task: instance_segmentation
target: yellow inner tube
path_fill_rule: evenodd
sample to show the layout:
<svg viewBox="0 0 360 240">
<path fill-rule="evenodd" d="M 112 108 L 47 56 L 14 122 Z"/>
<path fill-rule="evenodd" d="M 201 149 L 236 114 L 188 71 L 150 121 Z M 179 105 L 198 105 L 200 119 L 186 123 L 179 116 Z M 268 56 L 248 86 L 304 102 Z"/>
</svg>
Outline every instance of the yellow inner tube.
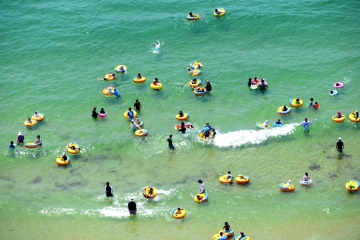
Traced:
<svg viewBox="0 0 360 240">
<path fill-rule="evenodd" d="M 343 116 L 340 118 L 336 117 L 338 116 L 336 115 L 332 117 L 332 120 L 335 122 L 341 122 L 345 121 L 346 118 L 345 115 L 341 115 Z"/>
<path fill-rule="evenodd" d="M 175 213 L 179 210 L 176 209 L 173 214 L 173 217 L 177 219 L 180 219 L 185 217 L 186 213 L 185 209 L 180 209 L 180 213 L 179 214 Z"/>
<path fill-rule="evenodd" d="M 225 15 L 226 12 L 225 9 L 221 8 L 218 8 L 218 10 L 220 13 L 221 14 L 217 14 L 214 10 L 213 14 L 216 16 L 221 16 Z"/>
<path fill-rule="evenodd" d="M 195 61 L 194 63 L 193 61 L 192 67 L 197 68 L 203 68 L 204 67 L 202 63 L 200 62 Z"/>
<path fill-rule="evenodd" d="M 111 89 L 112 92 L 109 92 L 109 87 L 105 87 L 102 92 L 105 96 L 110 96 L 114 93 L 112 93 L 114 90 L 113 86 Z"/>
<path fill-rule="evenodd" d="M 193 14 L 193 17 L 188 16 L 190 15 L 187 16 L 187 20 L 197 20 L 201 17 L 197 14 Z"/>
<path fill-rule="evenodd" d="M 154 85 L 152 82 L 150 85 L 150 88 L 157 90 L 158 90 L 162 88 L 162 84 L 161 83 L 157 83 L 157 85 Z"/>
<path fill-rule="evenodd" d="M 201 74 L 201 71 L 196 69 L 194 70 L 190 71 L 192 72 L 189 71 L 189 74 L 193 76 L 197 76 L 197 75 Z"/>
<path fill-rule="evenodd" d="M 125 119 L 126 118 L 129 118 L 127 114 L 128 114 L 128 111 L 125 111 L 123 115 Z M 133 113 L 133 117 L 136 118 L 137 116 L 137 112 L 133 110 L 132 109 Z"/>
<path fill-rule="evenodd" d="M 118 65 L 113 69 L 118 72 L 118 69 L 119 71 L 120 67 L 123 67 L 124 71 L 125 70 L 124 74 L 127 70 L 127 66 L 123 65 Z"/>
<path fill-rule="evenodd" d="M 146 136 L 148 133 L 149 132 L 145 129 L 140 129 L 135 131 L 135 135 L 139 137 Z"/>
<path fill-rule="evenodd" d="M 182 116 L 181 118 L 179 114 L 176 115 L 176 119 L 179 120 L 187 120 L 189 117 L 189 115 L 185 113 L 184 112 L 183 117 Z"/>
<path fill-rule="evenodd" d="M 357 191 L 359 188 L 358 182 L 351 180 L 348 182 L 347 182 L 345 186 L 347 190 L 352 191 Z"/>
<path fill-rule="evenodd" d="M 279 188 L 283 191 L 289 191 L 287 192 L 294 191 L 295 190 L 295 186 L 292 184 L 289 186 L 286 185 L 288 184 L 282 183 L 281 186 L 283 187 Z"/>
<path fill-rule="evenodd" d="M 56 160 L 56 163 L 59 165 L 64 166 L 70 163 L 70 161 L 69 160 L 63 161 L 62 156 L 58 156 Z"/>
<path fill-rule="evenodd" d="M 142 78 L 134 78 L 134 80 L 132 81 L 139 83 L 145 82 L 146 80 L 146 79 L 143 75 Z"/>
<path fill-rule="evenodd" d="M 111 81 L 116 80 L 117 77 L 110 74 L 106 74 L 104 78 L 106 79 L 104 80 Z"/>
<path fill-rule="evenodd" d="M 198 87 L 201 83 L 202 82 L 198 80 L 200 79 L 196 79 L 196 83 L 193 83 L 193 80 L 190 80 L 189 85 L 192 87 Z"/>
<path fill-rule="evenodd" d="M 36 125 L 38 121 L 34 120 L 32 120 L 31 124 L 27 119 L 25 122 L 24 120 L 24 125 L 28 127 L 31 127 Z"/>
<path fill-rule="evenodd" d="M 202 194 L 198 194 L 194 196 L 194 201 L 198 203 L 201 203 L 206 196 L 205 194 L 201 193 Z M 200 196 L 200 199 L 197 198 L 197 196 Z"/>
<path fill-rule="evenodd" d="M 144 193 L 143 191 L 143 195 L 147 198 L 151 198 L 152 199 L 156 197 L 157 195 L 157 191 L 153 186 L 153 191 L 151 195 L 150 192 L 150 187 L 146 187 Z"/>
<path fill-rule="evenodd" d="M 71 154 L 78 154 L 80 151 L 80 146 L 78 144 L 74 143 L 69 143 L 66 147 L 66 151 Z M 70 147 L 75 147 L 75 150 L 74 150 Z"/>
<path fill-rule="evenodd" d="M 277 111 L 278 114 L 288 114 L 292 112 L 288 110 L 292 110 L 291 109 L 290 107 L 286 107 L 289 109 L 286 111 L 281 110 L 283 109 L 283 106 L 282 106 L 278 108 Z"/>
<path fill-rule="evenodd" d="M 303 104 L 303 100 L 301 99 L 299 99 L 299 103 L 296 102 L 296 99 L 292 99 L 290 105 L 294 107 L 301 107 Z"/>
<path fill-rule="evenodd" d="M 33 120 L 40 121 L 44 120 L 45 116 L 43 113 L 38 113 L 39 117 L 35 117 L 33 114 L 32 119 Z"/>
<path fill-rule="evenodd" d="M 249 182 L 250 180 L 250 178 L 246 176 L 240 175 L 239 176 L 235 178 L 235 180 L 237 183 L 244 184 Z"/>
<path fill-rule="evenodd" d="M 210 131 L 210 133 L 208 137 L 206 139 L 205 137 L 205 133 L 201 132 L 199 135 L 202 140 L 211 139 L 214 137 L 214 131 Z"/>
<path fill-rule="evenodd" d="M 220 176 L 219 179 L 219 180 L 221 183 L 230 184 L 233 182 L 232 178 L 230 178 L 226 179 L 226 175 L 222 175 L 224 176 Z"/>
<path fill-rule="evenodd" d="M 353 122 L 360 122 L 360 115 L 359 118 L 355 119 L 355 113 L 351 113 L 350 115 L 349 113 L 349 120 Z"/>
</svg>

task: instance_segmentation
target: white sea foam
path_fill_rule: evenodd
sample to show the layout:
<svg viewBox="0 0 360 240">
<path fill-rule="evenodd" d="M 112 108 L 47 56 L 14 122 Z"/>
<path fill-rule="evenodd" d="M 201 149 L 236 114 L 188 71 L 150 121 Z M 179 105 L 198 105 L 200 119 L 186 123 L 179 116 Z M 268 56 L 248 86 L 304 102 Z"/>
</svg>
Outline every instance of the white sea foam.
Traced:
<svg viewBox="0 0 360 240">
<path fill-rule="evenodd" d="M 214 145 L 222 148 L 229 147 L 236 147 L 241 146 L 245 144 L 259 144 L 269 139 L 269 138 L 283 136 L 293 133 L 295 129 L 299 124 L 295 123 L 290 124 L 286 124 L 281 127 L 271 127 L 270 129 L 262 130 L 241 130 L 232 132 L 224 133 L 217 133 L 217 134 L 213 141 Z"/>
</svg>

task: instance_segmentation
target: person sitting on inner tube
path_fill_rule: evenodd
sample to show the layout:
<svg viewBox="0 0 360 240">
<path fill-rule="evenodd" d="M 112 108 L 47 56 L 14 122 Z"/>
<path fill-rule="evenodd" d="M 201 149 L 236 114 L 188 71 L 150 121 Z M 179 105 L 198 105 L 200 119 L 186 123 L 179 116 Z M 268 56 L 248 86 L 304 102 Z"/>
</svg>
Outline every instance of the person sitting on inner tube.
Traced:
<svg viewBox="0 0 360 240">
<path fill-rule="evenodd" d="M 296 98 L 295 102 L 296 104 L 300 104 L 300 99 L 298 98 Z"/>
<path fill-rule="evenodd" d="M 318 102 L 315 102 L 314 107 L 314 109 L 318 109 L 319 107 L 319 106 Z"/>
<path fill-rule="evenodd" d="M 189 74 L 194 74 L 194 69 L 190 68 L 188 68 Z"/>
<path fill-rule="evenodd" d="M 34 116 L 36 118 L 40 118 L 40 114 L 39 116 L 38 111 L 35 111 Z"/>
<path fill-rule="evenodd" d="M 223 13 L 216 8 L 214 11 L 217 15 L 221 15 L 219 14 Z"/>
<path fill-rule="evenodd" d="M 355 119 L 358 119 L 359 117 L 359 113 L 357 109 L 353 114 Z"/>
<path fill-rule="evenodd" d="M 103 79 L 105 80 L 112 79 L 116 78 L 116 75 L 114 74 L 109 74 L 107 78 L 104 77 Z"/>
<path fill-rule="evenodd" d="M 185 124 L 186 123 L 182 122 L 179 129 L 177 130 L 183 133 L 187 132 L 186 131 Z"/>
<path fill-rule="evenodd" d="M 178 117 L 183 117 L 184 115 L 182 111 L 180 110 L 178 114 L 180 116 Z"/>
<path fill-rule="evenodd" d="M 177 212 L 176 210 L 175 214 L 181 214 L 182 212 L 180 211 L 184 209 L 181 208 L 177 208 Z"/>
<path fill-rule="evenodd" d="M 309 181 L 310 179 L 310 177 L 309 177 L 307 172 L 305 172 L 305 174 L 301 180 L 302 181 Z"/>
<path fill-rule="evenodd" d="M 268 128 L 269 126 L 268 122 L 269 124 L 269 120 L 265 120 L 265 121 L 262 125 L 263 128 Z"/>
<path fill-rule="evenodd" d="M 62 157 L 62 160 L 65 161 L 67 160 L 67 157 L 65 153 L 64 153 Z"/>
<path fill-rule="evenodd" d="M 200 201 L 203 199 L 203 195 L 202 197 L 199 193 L 198 195 L 196 195 L 197 200 Z"/>
<path fill-rule="evenodd" d="M 254 85 L 255 84 L 259 83 L 259 81 L 257 77 L 256 76 L 253 80 Z"/>
<path fill-rule="evenodd" d="M 337 118 L 342 118 L 342 115 L 340 111 L 337 113 Z"/>
<path fill-rule="evenodd" d="M 134 122 L 137 124 L 141 124 L 141 122 L 138 117 L 136 117 Z"/>
<path fill-rule="evenodd" d="M 201 88 L 199 87 L 195 90 L 198 92 L 205 92 L 205 88 Z"/>
<path fill-rule="evenodd" d="M 110 94 L 113 93 L 112 90 L 114 88 L 112 84 L 108 87 L 108 91 Z"/>
<path fill-rule="evenodd" d="M 73 145 L 69 147 L 70 149 L 75 150 L 79 148 L 77 148 Z"/>
<path fill-rule="evenodd" d="M 227 175 L 226 176 L 226 180 L 231 179 L 232 179 L 231 171 L 228 171 Z"/>
<path fill-rule="evenodd" d="M 212 88 L 212 87 L 209 81 L 206 81 L 206 86 L 205 87 L 207 92 L 211 92 Z"/>
<path fill-rule="evenodd" d="M 120 67 L 117 71 L 121 73 L 124 73 L 125 71 L 124 67 L 122 66 L 120 66 Z M 112 74 L 114 75 L 116 74 Z M 116 76 L 114 76 L 114 77 L 115 77 Z"/>
<path fill-rule="evenodd" d="M 228 222 L 225 222 L 224 225 L 223 230 L 226 232 L 230 232 L 231 230 L 231 228 Z"/>
<path fill-rule="evenodd" d="M 284 111 L 284 112 L 288 110 L 289 109 L 285 106 L 283 106 L 282 111 Z"/>
<path fill-rule="evenodd" d="M 101 108 L 100 113 L 105 114 L 106 114 L 105 110 L 103 109 L 105 108 Z"/>
<path fill-rule="evenodd" d="M 153 85 L 158 85 L 159 81 L 158 78 L 155 78 L 153 81 Z"/>
<path fill-rule="evenodd" d="M 214 128 L 212 128 L 209 124 L 209 122 L 207 122 L 205 127 L 203 128 L 201 132 L 204 133 L 205 137 L 206 138 L 210 136 L 210 131 L 213 131 L 214 135 L 213 135 L 214 137 L 216 133 Z"/>
<path fill-rule="evenodd" d="M 137 131 L 135 130 L 140 129 L 142 128 L 136 123 L 135 122 L 133 118 L 131 121 L 131 127 L 133 131 Z"/>
<path fill-rule="evenodd" d="M 193 18 L 194 16 L 191 11 L 190 13 L 189 11 L 189 18 Z"/>
<path fill-rule="evenodd" d="M 247 179 L 241 174 L 240 174 L 237 176 L 241 179 Z"/>
<path fill-rule="evenodd" d="M 291 180 L 288 180 L 288 181 L 285 185 L 284 187 L 288 188 L 289 187 L 292 185 L 291 182 Z"/>
<path fill-rule="evenodd" d="M 282 125 L 283 124 L 279 118 L 275 123 L 277 125 Z"/>
<path fill-rule="evenodd" d="M 142 76 L 140 72 L 139 72 L 137 77 L 138 79 L 142 79 Z"/>
<path fill-rule="evenodd" d="M 30 117 L 28 117 L 28 120 L 27 120 L 29 124 L 32 124 L 32 121 Z"/>
<path fill-rule="evenodd" d="M 249 237 L 242 232 L 240 232 L 240 236 L 239 240 L 244 240 L 248 238 Z"/>
<path fill-rule="evenodd" d="M 197 80 L 198 79 L 194 78 L 191 83 L 193 84 L 197 84 Z"/>
</svg>

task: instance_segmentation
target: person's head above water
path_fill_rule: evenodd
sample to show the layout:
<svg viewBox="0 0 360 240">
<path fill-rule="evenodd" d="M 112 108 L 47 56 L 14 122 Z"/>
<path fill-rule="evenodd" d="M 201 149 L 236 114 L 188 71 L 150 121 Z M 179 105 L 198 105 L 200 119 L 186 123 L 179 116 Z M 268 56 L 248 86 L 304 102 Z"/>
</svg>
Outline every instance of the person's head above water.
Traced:
<svg viewBox="0 0 360 240">
<path fill-rule="evenodd" d="M 109 182 L 106 182 L 106 185 L 109 186 Z"/>
<path fill-rule="evenodd" d="M 200 179 L 199 178 L 198 183 L 202 184 L 200 183 L 202 183 L 204 182 Z"/>
</svg>

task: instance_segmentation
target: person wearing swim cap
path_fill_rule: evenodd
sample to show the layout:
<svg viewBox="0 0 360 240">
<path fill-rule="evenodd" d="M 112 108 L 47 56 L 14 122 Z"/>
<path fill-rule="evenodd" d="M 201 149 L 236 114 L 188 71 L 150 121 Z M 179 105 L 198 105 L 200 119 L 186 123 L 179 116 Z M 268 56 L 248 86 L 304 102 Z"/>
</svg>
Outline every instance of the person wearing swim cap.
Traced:
<svg viewBox="0 0 360 240">
<path fill-rule="evenodd" d="M 336 144 L 336 148 L 339 153 L 342 153 L 344 149 L 344 144 L 341 139 L 341 136 L 340 138 L 339 136 L 338 141 Z"/>
</svg>

